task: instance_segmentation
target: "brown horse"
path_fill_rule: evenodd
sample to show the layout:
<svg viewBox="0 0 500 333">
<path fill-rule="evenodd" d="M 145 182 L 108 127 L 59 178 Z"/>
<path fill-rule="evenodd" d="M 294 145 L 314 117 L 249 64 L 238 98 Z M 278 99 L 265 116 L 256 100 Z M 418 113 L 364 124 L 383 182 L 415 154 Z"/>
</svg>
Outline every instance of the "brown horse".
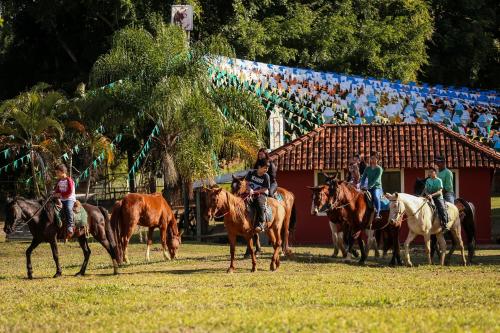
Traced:
<svg viewBox="0 0 500 333">
<path fill-rule="evenodd" d="M 31 244 L 26 251 L 27 265 L 27 274 L 29 279 L 33 279 L 33 271 L 31 261 L 31 256 L 32 252 L 37 246 L 43 242 L 47 242 L 50 244 L 54 261 L 56 265 L 56 273 L 53 277 L 58 277 L 62 275 L 62 271 L 59 260 L 57 237 L 61 229 L 65 232 L 65 228 L 59 228 L 55 221 L 55 216 L 54 203 L 49 199 L 45 201 L 31 200 L 20 197 L 12 199 L 8 199 L 6 207 L 6 218 L 4 228 L 6 234 L 12 233 L 22 225 L 27 223 L 33 238 Z M 89 231 L 101 244 L 111 256 L 114 269 L 114 274 L 118 274 L 118 267 L 116 257 L 115 246 L 112 238 L 108 212 L 102 207 L 98 207 L 87 204 L 82 204 L 86 212 L 87 211 Z M 77 228 L 73 236 L 77 238 L 80 246 L 84 254 L 84 261 L 79 272 L 75 275 L 85 275 L 88 262 L 90 257 L 91 251 L 89 247 L 85 231 Z"/>
<path fill-rule="evenodd" d="M 288 256 L 293 253 L 292 252 L 289 246 L 290 232 L 293 234 L 296 222 L 296 218 L 295 197 L 293 193 L 279 186 L 275 192 L 283 199 L 277 201 L 282 204 L 285 209 L 285 216 L 281 236 L 283 241 L 282 248 L 283 253 Z M 245 198 L 248 192 L 248 182 L 242 177 L 236 177 L 232 175 L 231 192 L 233 194 Z M 258 251 L 260 251 L 260 242 L 258 234 L 253 237 Z"/>
<path fill-rule="evenodd" d="M 120 264 L 123 262 L 129 263 L 128 254 L 128 243 L 137 225 L 148 227 L 148 235 L 146 256 L 146 260 L 149 261 L 149 253 L 154 229 L 159 228 L 160 230 L 164 259 L 174 259 L 181 242 L 180 235 L 178 231 L 177 222 L 170 206 L 161 194 L 148 194 L 128 193 L 121 201 L 117 201 L 113 208 L 111 219 L 112 230 L 117 244 L 118 253 L 117 257 Z M 167 253 L 167 246 L 168 250 L 169 256 Z"/>
<path fill-rule="evenodd" d="M 207 220 L 221 214 L 224 218 L 224 224 L 226 228 L 230 245 L 230 253 L 231 257 L 230 266 L 227 273 L 235 272 L 234 259 L 236 240 L 237 234 L 244 237 L 250 249 L 252 261 L 252 272 L 256 272 L 256 256 L 253 247 L 253 239 L 254 231 L 253 222 L 248 213 L 245 201 L 241 198 L 232 194 L 221 188 L 204 189 L 207 193 L 207 209 L 205 213 Z M 272 208 L 272 220 L 266 222 L 266 233 L 273 246 L 274 250 L 270 266 L 271 271 L 278 269 L 280 265 L 279 250 L 282 242 L 281 237 L 281 230 L 285 215 L 285 209 L 278 201 L 272 198 L 267 198 L 267 204 Z"/>
<path fill-rule="evenodd" d="M 364 263 L 367 256 L 363 239 L 361 235 L 363 229 L 376 230 L 385 230 L 388 234 L 388 241 L 393 247 L 393 252 L 390 265 L 403 265 L 400 257 L 399 234 L 401 224 L 395 224 L 389 223 L 389 212 L 385 211 L 381 212 L 382 219 L 378 220 L 374 220 L 374 208 L 370 208 L 367 202 L 364 192 L 358 190 L 350 183 L 333 178 L 327 180 L 329 196 L 329 203 L 332 209 L 344 208 L 347 215 L 347 221 L 349 228 L 348 235 L 353 237 L 347 237 L 348 243 L 348 253 L 351 253 L 353 242 L 351 239 L 357 240 L 361 253 L 360 264 Z"/>
</svg>

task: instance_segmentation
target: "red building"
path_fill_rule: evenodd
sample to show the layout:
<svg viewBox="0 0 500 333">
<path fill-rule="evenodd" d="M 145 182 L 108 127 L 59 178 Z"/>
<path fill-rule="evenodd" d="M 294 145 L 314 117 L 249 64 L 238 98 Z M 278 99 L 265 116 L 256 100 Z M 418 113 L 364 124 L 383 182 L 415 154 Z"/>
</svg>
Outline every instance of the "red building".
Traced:
<svg viewBox="0 0 500 333">
<path fill-rule="evenodd" d="M 500 154 L 441 125 L 435 124 L 397 124 L 395 125 L 325 125 L 273 151 L 270 155 L 279 168 L 278 179 L 279 185 L 293 192 L 296 196 L 297 222 L 295 242 L 299 244 L 327 244 L 331 243 L 328 221 L 326 217 L 311 215 L 311 191 L 305 187 L 321 184 L 323 180 L 320 170 L 330 173 L 339 172 L 341 178 L 346 178 L 349 158 L 356 153 L 367 156 L 374 150 L 382 155 L 380 163 L 384 169 L 383 184 L 385 192 L 400 192 L 413 193 L 416 179 L 425 177 L 428 167 L 439 154 L 446 158 L 448 168 L 453 171 L 455 178 L 455 189 L 456 195 L 472 202 L 476 207 L 476 236 L 479 243 L 491 242 L 491 190 L 493 175 L 496 168 L 500 167 Z M 403 240 L 407 234 L 407 228 L 401 234 Z"/>
</svg>

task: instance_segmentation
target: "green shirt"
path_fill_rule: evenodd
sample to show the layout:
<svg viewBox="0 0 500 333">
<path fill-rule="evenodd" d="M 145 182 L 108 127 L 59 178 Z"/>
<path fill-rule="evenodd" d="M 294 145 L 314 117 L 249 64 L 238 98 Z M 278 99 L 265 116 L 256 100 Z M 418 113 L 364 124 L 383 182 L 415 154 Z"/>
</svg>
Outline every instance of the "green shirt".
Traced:
<svg viewBox="0 0 500 333">
<path fill-rule="evenodd" d="M 444 190 L 447 192 L 454 192 L 453 189 L 453 174 L 449 169 L 445 168 L 443 170 L 439 171 L 438 176 L 438 178 L 442 180 Z"/>
<path fill-rule="evenodd" d="M 440 178 L 436 178 L 434 179 L 430 177 L 428 178 L 427 178 L 425 186 L 425 192 L 428 194 L 432 194 L 440 190 L 441 189 L 443 189 L 443 184 Z M 442 199 L 443 197 L 442 193 L 438 198 Z"/>
<path fill-rule="evenodd" d="M 382 189 L 382 183 L 381 179 L 383 172 L 383 171 L 382 167 L 378 166 L 374 168 L 370 167 L 372 166 L 367 166 L 364 171 L 360 181 L 362 185 L 367 177 L 368 181 L 368 189 L 376 188 L 377 189 Z"/>
</svg>

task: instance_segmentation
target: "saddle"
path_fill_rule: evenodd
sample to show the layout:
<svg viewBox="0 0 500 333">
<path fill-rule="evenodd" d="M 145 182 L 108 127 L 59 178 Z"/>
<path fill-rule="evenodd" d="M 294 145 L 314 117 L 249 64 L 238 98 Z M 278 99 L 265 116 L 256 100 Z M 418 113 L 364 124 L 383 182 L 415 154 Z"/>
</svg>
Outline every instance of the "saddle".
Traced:
<svg viewBox="0 0 500 333">
<path fill-rule="evenodd" d="M 255 224 L 257 217 L 256 210 L 254 206 L 252 204 L 252 200 L 248 200 L 246 204 L 246 207 L 248 215 L 253 224 Z M 265 222 L 271 222 L 273 218 L 273 215 L 271 206 L 267 205 L 267 200 L 266 198 L 265 213 Z"/>
<path fill-rule="evenodd" d="M 367 205 L 369 209 L 374 209 L 373 202 L 372 194 L 368 191 L 363 191 Z M 390 202 L 387 198 L 383 197 L 379 200 L 381 200 L 381 211 L 389 211 L 390 207 Z"/>
<path fill-rule="evenodd" d="M 80 205 L 79 209 L 72 211 L 73 217 L 73 223 L 76 230 L 84 230 L 87 237 L 89 237 L 88 228 L 88 215 L 84 208 Z M 65 215 L 62 211 L 62 206 L 54 204 L 54 214 L 55 222 L 57 226 L 60 230 L 60 238 L 64 238 L 64 234 L 66 229 L 67 223 L 67 219 Z"/>
</svg>

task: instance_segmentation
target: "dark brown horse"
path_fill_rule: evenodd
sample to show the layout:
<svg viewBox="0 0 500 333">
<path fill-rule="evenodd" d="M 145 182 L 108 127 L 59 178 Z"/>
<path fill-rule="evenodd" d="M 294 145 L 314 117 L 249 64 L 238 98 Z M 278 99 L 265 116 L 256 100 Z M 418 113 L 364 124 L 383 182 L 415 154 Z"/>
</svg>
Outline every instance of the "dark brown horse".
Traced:
<svg viewBox="0 0 500 333">
<path fill-rule="evenodd" d="M 365 249 L 363 238 L 361 236 L 363 229 L 374 230 L 385 230 L 388 234 L 388 239 L 393 247 L 393 254 L 390 264 L 393 265 L 397 264 L 402 265 L 400 254 L 399 238 L 400 223 L 396 225 L 389 223 L 389 212 L 385 211 L 381 212 L 382 219 L 378 220 L 373 219 L 375 214 L 374 208 L 370 208 L 364 192 L 358 190 L 350 183 L 333 178 L 326 180 L 329 187 L 329 203 L 332 209 L 344 208 L 347 214 L 348 236 L 353 236 L 345 238 L 348 240 L 348 253 L 351 253 L 353 242 L 351 239 L 357 240 L 361 253 L 360 263 L 363 264 L 367 256 Z"/>
<path fill-rule="evenodd" d="M 4 228 L 4 232 L 8 234 L 13 232 L 21 226 L 27 223 L 33 238 L 31 244 L 26 251 L 27 265 L 27 274 L 29 279 L 33 279 L 33 273 L 31 261 L 31 253 L 41 242 L 47 242 L 50 244 L 54 261 L 56 265 L 56 272 L 54 277 L 58 277 L 62 275 L 62 271 L 59 260 L 57 237 L 61 229 L 57 225 L 55 221 L 55 211 L 53 201 L 50 199 L 43 201 L 25 199 L 21 197 L 8 200 L 6 207 L 6 220 Z M 114 274 L 118 274 L 118 269 L 114 243 L 112 239 L 108 212 L 102 207 L 98 207 L 87 204 L 82 204 L 87 213 L 89 230 L 93 237 L 98 240 L 110 255 L 112 259 L 114 270 Z M 75 274 L 84 276 L 91 252 L 88 244 L 85 231 L 77 228 L 73 237 L 77 237 L 84 254 L 84 261 L 79 272 Z"/>
<path fill-rule="evenodd" d="M 224 217 L 224 224 L 227 231 L 230 244 L 230 251 L 231 259 L 228 273 L 234 272 L 234 258 L 236 242 L 236 237 L 239 235 L 244 237 L 250 249 L 252 260 L 252 272 L 256 271 L 256 258 L 253 246 L 253 240 L 254 230 L 252 218 L 248 214 L 247 207 L 244 199 L 240 198 L 221 188 L 204 189 L 207 193 L 207 209 L 204 213 L 207 220 L 219 215 Z M 278 201 L 272 198 L 267 198 L 267 204 L 272 208 L 272 221 L 266 221 L 266 232 L 270 241 L 273 245 L 274 251 L 271 261 L 270 268 L 273 271 L 280 267 L 279 249 L 281 246 L 281 229 L 283 225 L 285 210 L 282 204 L 278 203 Z"/>
<path fill-rule="evenodd" d="M 148 194 L 128 193 L 121 201 L 117 201 L 113 208 L 111 219 L 113 234 L 117 244 L 117 257 L 119 265 L 124 262 L 129 263 L 128 254 L 128 247 L 129 241 L 137 225 L 143 226 L 149 228 L 148 235 L 146 256 L 146 260 L 149 261 L 149 253 L 154 229 L 159 228 L 160 230 L 164 259 L 174 259 L 181 242 L 176 219 L 170 206 L 160 193 Z"/>
<path fill-rule="evenodd" d="M 296 218 L 295 197 L 293 193 L 279 186 L 276 191 L 277 197 L 280 197 L 279 203 L 283 205 L 285 209 L 285 218 L 283 224 L 281 237 L 283 241 L 282 250 L 285 255 L 290 255 L 292 252 L 289 245 L 290 235 L 294 230 L 296 222 Z M 248 182 L 242 177 L 238 177 L 232 176 L 231 193 L 238 196 L 245 198 L 248 192 Z M 260 252 L 260 242 L 258 234 L 255 234 L 254 239 L 257 252 Z"/>
</svg>

